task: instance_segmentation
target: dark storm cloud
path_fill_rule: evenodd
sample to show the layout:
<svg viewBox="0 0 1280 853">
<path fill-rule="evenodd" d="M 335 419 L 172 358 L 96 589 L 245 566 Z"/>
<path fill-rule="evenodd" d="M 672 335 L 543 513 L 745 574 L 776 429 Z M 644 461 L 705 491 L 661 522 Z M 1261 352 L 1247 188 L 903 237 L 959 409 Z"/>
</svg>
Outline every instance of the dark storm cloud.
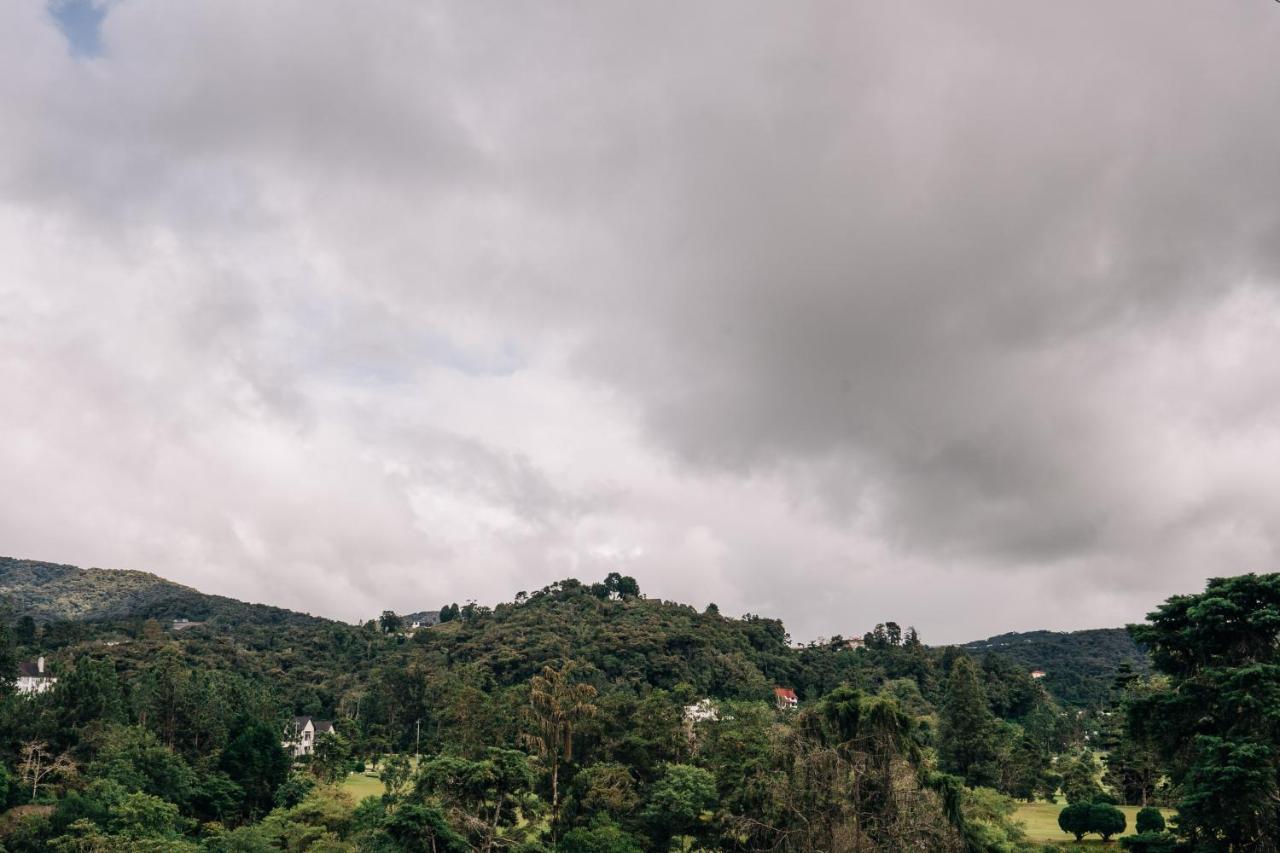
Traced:
<svg viewBox="0 0 1280 853">
<path fill-rule="evenodd" d="M 496 598 L 564 576 L 626 568 L 655 594 L 783 615 L 798 635 L 859 631 L 880 618 L 917 621 L 939 640 L 1016 627 L 1118 623 L 1208 575 L 1275 566 L 1280 490 L 1265 474 L 1280 465 L 1280 142 L 1279 7 L 1266 2 L 1027 5 L 1003 3 L 417 5 L 181 4 L 125 0 L 100 7 L 99 51 L 73 55 L 46 9 L 13 3 L 0 20 L 0 377 L 11 412 L 0 425 L 0 462 L 13 484 L 0 508 L 0 552 L 160 570 L 181 580 L 344 616 L 468 597 Z M 1018 616 L 983 615 L 979 605 L 1016 605 Z"/>
</svg>

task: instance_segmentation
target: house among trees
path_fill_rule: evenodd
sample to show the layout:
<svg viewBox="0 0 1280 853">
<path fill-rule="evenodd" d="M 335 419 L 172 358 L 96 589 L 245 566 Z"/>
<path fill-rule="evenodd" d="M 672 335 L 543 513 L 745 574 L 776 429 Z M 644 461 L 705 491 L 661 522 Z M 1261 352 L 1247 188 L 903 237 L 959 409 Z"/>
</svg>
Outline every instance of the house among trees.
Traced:
<svg viewBox="0 0 1280 853">
<path fill-rule="evenodd" d="M 286 736 L 282 745 L 295 759 L 310 755 L 314 752 L 316 739 L 323 734 L 331 734 L 335 732 L 333 721 L 313 719 L 309 716 L 295 716 L 286 728 Z"/>
<path fill-rule="evenodd" d="M 719 720 L 719 712 L 713 700 L 709 698 L 705 698 L 695 703 L 685 706 L 684 711 L 684 720 L 688 723 L 694 723 Z"/>
<path fill-rule="evenodd" d="M 1046 672 L 1042 670 L 1033 670 L 1030 674 L 1031 678 L 1036 680 L 1044 678 L 1046 676 Z"/>
<path fill-rule="evenodd" d="M 798 706 L 798 698 L 794 690 L 790 688 L 775 687 L 774 692 L 777 707 L 781 710 L 795 710 Z"/>
<path fill-rule="evenodd" d="M 16 685 L 17 693 L 31 695 L 40 694 L 50 690 L 58 680 L 46 671 L 44 657 L 40 655 L 35 662 L 23 662 L 18 665 L 19 673 Z"/>
</svg>

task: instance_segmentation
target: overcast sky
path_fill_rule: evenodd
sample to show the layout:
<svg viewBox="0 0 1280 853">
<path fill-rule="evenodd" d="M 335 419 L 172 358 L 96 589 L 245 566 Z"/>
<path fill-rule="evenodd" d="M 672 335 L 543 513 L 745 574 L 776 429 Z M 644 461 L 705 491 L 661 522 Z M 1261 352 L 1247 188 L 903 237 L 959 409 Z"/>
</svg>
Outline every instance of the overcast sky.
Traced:
<svg viewBox="0 0 1280 853">
<path fill-rule="evenodd" d="M 153 571 L 203 590 L 349 620 L 473 598 L 489 604 L 564 577 L 632 573 L 649 595 L 782 617 L 796 638 L 860 633 L 886 618 L 917 625 L 926 642 L 964 641 L 1011 629 L 1108 627 L 1137 619 L 1168 594 L 1198 590 L 1206 577 L 1280 568 L 1280 5 L 1270 0 L 1080 2 L 564 3 L 94 0 L 0 2 L 0 555 Z"/>
</svg>

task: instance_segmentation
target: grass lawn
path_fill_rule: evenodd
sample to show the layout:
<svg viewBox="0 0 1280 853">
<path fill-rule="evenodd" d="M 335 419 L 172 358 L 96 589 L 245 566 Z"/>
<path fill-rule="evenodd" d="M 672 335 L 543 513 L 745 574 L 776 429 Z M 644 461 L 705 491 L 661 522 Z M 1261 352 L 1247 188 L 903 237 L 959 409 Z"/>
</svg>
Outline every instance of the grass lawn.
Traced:
<svg viewBox="0 0 1280 853">
<path fill-rule="evenodd" d="M 343 790 L 349 793 L 358 802 L 367 796 L 381 796 L 384 791 L 383 783 L 379 778 L 361 773 L 350 773 L 343 784 Z"/>
<path fill-rule="evenodd" d="M 1058 815 L 1065 806 L 1065 802 L 1056 804 L 1039 802 L 1018 804 L 1014 817 L 1024 823 L 1028 838 L 1032 841 L 1058 843 L 1068 849 L 1117 849 L 1114 836 L 1111 845 L 1105 845 L 1097 835 L 1086 836 L 1085 841 L 1078 845 L 1074 841 L 1073 836 L 1061 831 L 1057 823 Z M 1117 806 L 1125 814 L 1127 825 L 1123 834 L 1132 834 L 1136 832 L 1135 826 L 1136 816 L 1141 807 L 1135 806 Z M 1162 810 L 1167 822 L 1175 812 L 1169 809 Z"/>
</svg>

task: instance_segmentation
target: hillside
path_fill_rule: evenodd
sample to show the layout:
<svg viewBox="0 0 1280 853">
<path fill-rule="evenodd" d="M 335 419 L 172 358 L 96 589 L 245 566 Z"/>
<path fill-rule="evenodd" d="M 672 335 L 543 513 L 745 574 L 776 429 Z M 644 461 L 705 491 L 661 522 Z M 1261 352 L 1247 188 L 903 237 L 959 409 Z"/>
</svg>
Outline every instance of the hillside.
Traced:
<svg viewBox="0 0 1280 853">
<path fill-rule="evenodd" d="M 1021 633 L 1008 633 L 964 644 L 961 648 L 972 654 L 998 653 L 1031 670 L 1038 669 L 1046 672 L 1044 683 L 1047 689 L 1062 702 L 1081 707 L 1107 701 L 1114 673 L 1125 663 L 1135 671 L 1144 674 L 1150 671 L 1150 662 L 1146 654 L 1122 627 L 1068 632 L 1037 631 Z"/>
<path fill-rule="evenodd" d="M 130 570 L 90 569 L 37 561 L 0 557 L 0 605 L 6 605 L 16 615 L 28 615 L 40 622 L 127 620 L 153 618 L 161 620 L 184 618 L 194 621 L 217 620 L 234 623 L 322 622 L 327 620 L 268 605 L 250 604 L 221 596 L 209 595 L 146 572 Z"/>
<path fill-rule="evenodd" d="M 760 696 L 777 684 L 795 687 L 802 697 L 820 695 L 847 681 L 871 690 L 896 677 L 911 676 L 929 700 L 936 700 L 946 677 L 937 668 L 944 650 L 902 646 L 856 653 L 836 647 L 789 648 L 783 623 L 762 617 L 731 618 L 680 604 L 611 591 L 606 585 L 567 580 L 493 609 L 469 605 L 458 619 L 438 625 L 438 610 L 404 615 L 405 623 L 421 622 L 435 626 L 416 635 L 411 647 L 454 665 L 464 665 L 500 686 L 522 683 L 546 664 L 572 657 L 593 665 L 600 683 L 671 689 L 683 683 L 703 695 L 726 697 Z M 349 687 L 350 649 L 318 651 L 338 636 L 356 636 L 336 623 L 284 609 L 210 595 L 142 571 L 87 569 L 30 560 L 0 558 L 0 601 L 14 616 L 30 615 L 39 622 L 63 623 L 57 646 L 119 630 L 136 633 L 140 621 L 184 619 L 209 624 L 209 630 L 194 629 L 193 639 L 221 634 L 251 648 L 311 648 L 306 677 Z M 1041 668 L 1048 673 L 1043 685 L 1062 703 L 1084 707 L 1105 701 L 1116 669 L 1125 662 L 1141 673 L 1149 670 L 1147 659 L 1122 628 L 1065 633 L 1042 631 L 1000 635 L 960 647 L 978 658 L 994 653 L 1009 660 L 1007 678 Z M 262 671 L 288 671 L 299 663 L 271 652 L 272 661 L 237 664 Z M 372 665 L 404 666 L 403 656 L 391 647 L 365 660 Z M 307 629 L 289 637 L 278 632 L 284 625 Z M 329 707 L 333 695 L 323 690 L 317 707 Z"/>
</svg>

